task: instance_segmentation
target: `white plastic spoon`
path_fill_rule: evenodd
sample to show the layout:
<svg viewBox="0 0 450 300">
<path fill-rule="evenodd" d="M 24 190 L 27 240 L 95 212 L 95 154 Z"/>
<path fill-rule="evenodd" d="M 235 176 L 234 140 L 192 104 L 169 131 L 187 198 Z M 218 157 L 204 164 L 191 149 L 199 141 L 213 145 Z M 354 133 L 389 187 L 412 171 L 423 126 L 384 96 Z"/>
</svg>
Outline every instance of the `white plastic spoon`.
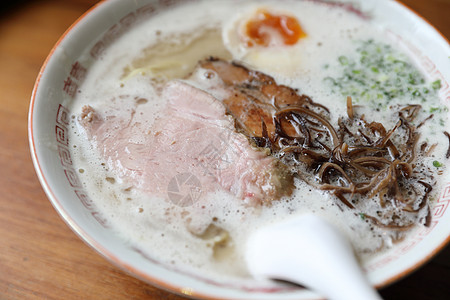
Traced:
<svg viewBox="0 0 450 300">
<path fill-rule="evenodd" d="M 249 270 L 254 277 L 284 280 L 303 285 L 323 296 L 333 300 L 380 300 L 381 298 L 368 282 L 356 260 L 351 245 L 341 232 L 323 219 L 315 215 L 305 214 L 259 230 L 249 238 L 246 250 L 246 259 Z"/>
</svg>

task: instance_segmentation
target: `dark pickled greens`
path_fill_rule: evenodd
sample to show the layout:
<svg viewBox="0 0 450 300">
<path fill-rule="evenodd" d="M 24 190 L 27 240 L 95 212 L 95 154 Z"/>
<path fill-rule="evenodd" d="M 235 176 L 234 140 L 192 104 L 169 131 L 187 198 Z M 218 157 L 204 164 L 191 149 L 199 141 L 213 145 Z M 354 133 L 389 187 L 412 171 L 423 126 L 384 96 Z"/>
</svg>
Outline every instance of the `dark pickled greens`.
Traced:
<svg viewBox="0 0 450 300">
<path fill-rule="evenodd" d="M 359 115 L 348 96 L 347 107 L 348 116 L 339 118 L 337 129 L 333 127 L 326 117 L 300 106 L 291 106 L 278 110 L 274 117 L 276 132 L 273 139 L 266 135 L 258 139 L 258 145 L 270 148 L 271 152 L 292 168 L 298 177 L 320 190 L 328 191 L 347 207 L 352 209 L 361 210 L 360 205 L 362 201 L 376 201 L 379 208 L 374 216 L 366 211 L 359 212 L 366 219 L 372 221 L 375 225 L 398 230 L 408 229 L 418 221 L 429 226 L 430 218 L 428 199 L 434 184 L 432 174 L 428 180 L 423 179 L 423 172 L 418 172 L 417 155 L 426 155 L 425 151 L 430 151 L 430 146 L 423 144 L 418 148 L 419 135 L 417 131 L 418 126 L 416 120 L 420 105 L 408 105 L 397 110 L 397 123 L 391 128 L 386 128 L 382 123 L 366 120 L 365 115 Z M 419 221 L 411 216 L 424 210 Z M 297 132 L 293 135 L 287 132 Z"/>
</svg>

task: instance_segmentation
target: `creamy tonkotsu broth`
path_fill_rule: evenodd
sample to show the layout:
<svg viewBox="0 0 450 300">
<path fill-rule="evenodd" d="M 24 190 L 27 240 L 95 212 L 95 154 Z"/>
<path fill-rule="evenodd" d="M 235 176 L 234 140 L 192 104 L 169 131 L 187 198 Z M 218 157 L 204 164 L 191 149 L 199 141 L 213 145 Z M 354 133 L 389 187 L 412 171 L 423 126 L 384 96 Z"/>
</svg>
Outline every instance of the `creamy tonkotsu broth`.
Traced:
<svg viewBox="0 0 450 300">
<path fill-rule="evenodd" d="M 350 240 L 363 264 L 379 253 L 390 249 L 415 232 L 415 228 L 426 225 L 428 215 L 439 190 L 440 179 L 444 177 L 448 140 L 444 133 L 446 127 L 445 110 L 438 97 L 439 81 L 421 74 L 410 58 L 388 39 L 383 28 L 366 17 L 320 1 L 241 1 L 237 10 L 236 1 L 194 1 L 161 12 L 133 28 L 110 46 L 100 59 L 91 66 L 86 78 L 70 108 L 74 118 L 70 137 L 74 161 L 84 186 L 112 228 L 131 245 L 146 255 L 180 271 L 194 272 L 203 278 L 234 281 L 250 279 L 242 256 L 247 237 L 258 228 L 308 211 L 323 216 L 342 230 Z M 141 167 L 151 161 L 162 149 L 152 149 L 152 140 L 163 144 L 164 128 L 168 111 L 167 84 L 174 89 L 205 91 L 198 97 L 222 99 L 221 79 L 207 70 L 196 67 L 199 61 L 210 57 L 237 62 L 250 69 L 272 76 L 278 85 L 284 85 L 310 97 L 313 101 L 330 109 L 329 122 L 338 129 L 339 118 L 347 117 L 347 96 L 352 96 L 355 112 L 369 121 L 381 122 L 388 131 L 398 123 L 398 109 L 409 104 L 421 105 L 414 123 L 421 138 L 416 144 L 417 154 L 414 170 L 424 182 L 432 187 L 425 206 L 416 213 L 404 217 L 417 223 L 416 227 L 398 231 L 374 224 L 368 216 L 387 215 L 386 211 L 400 211 L 388 202 L 380 209 L 378 196 L 367 199 L 355 196 L 352 210 L 328 190 L 318 189 L 295 175 L 295 188 L 292 194 L 286 193 L 267 204 L 224 188 L 206 188 L 217 172 L 202 160 L 205 177 L 186 171 L 166 179 L 163 173 L 142 175 Z M 297 19 L 305 35 L 293 45 L 285 45 L 279 37 L 266 46 L 250 46 L 239 38 L 245 24 L 259 9 L 278 15 L 287 15 Z M 233 137 L 249 143 L 241 133 L 233 132 L 233 120 L 223 108 L 223 118 L 218 117 L 227 135 L 195 146 L 197 155 L 208 153 L 209 157 L 233 165 L 235 157 L 224 152 L 219 146 L 229 149 L 229 142 Z M 83 122 L 95 120 L 94 111 L 103 117 L 102 135 L 89 132 Z M 171 132 L 177 132 L 185 115 L 174 112 Z M 404 143 L 406 131 L 393 136 L 394 143 Z M 127 161 L 115 159 L 120 151 L 131 153 Z M 189 145 L 189 141 L 173 140 L 172 145 Z M 158 178 L 159 186 L 148 182 L 146 178 Z M 121 164 L 136 165 L 135 173 Z M 143 161 L 134 161 L 134 153 L 140 153 Z M 261 191 L 267 191 L 271 187 L 262 186 Z M 264 151 L 254 149 L 261 155 Z M 385 225 L 394 220 L 385 220 Z"/>
</svg>

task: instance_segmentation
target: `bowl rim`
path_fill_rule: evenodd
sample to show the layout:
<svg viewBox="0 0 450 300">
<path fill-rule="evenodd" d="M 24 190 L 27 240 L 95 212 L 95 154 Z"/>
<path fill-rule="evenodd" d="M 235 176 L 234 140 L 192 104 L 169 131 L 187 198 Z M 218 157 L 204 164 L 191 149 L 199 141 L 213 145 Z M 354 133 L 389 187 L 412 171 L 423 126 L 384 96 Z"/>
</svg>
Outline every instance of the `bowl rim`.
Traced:
<svg viewBox="0 0 450 300">
<path fill-rule="evenodd" d="M 197 291 L 185 291 L 183 287 L 168 282 L 157 278 L 134 267 L 130 264 L 115 255 L 92 237 L 76 220 L 72 218 L 70 213 L 64 208 L 60 201 L 56 196 L 51 185 L 47 180 L 37 154 L 37 150 L 35 138 L 35 128 L 33 127 L 34 115 L 37 99 L 37 92 L 48 65 L 60 45 L 82 21 L 89 17 L 93 12 L 101 8 L 107 3 L 115 2 L 113 0 L 100 0 L 86 11 L 71 24 L 58 39 L 49 52 L 40 69 L 34 84 L 31 96 L 28 114 L 28 140 L 32 161 L 38 178 L 43 189 L 54 208 L 62 219 L 77 236 L 89 246 L 108 261 L 131 276 L 139 279 L 146 283 L 179 295 L 193 297 L 201 299 L 221 299 L 206 293 L 202 293 Z M 440 252 L 444 248 L 450 244 L 450 233 L 445 240 L 444 240 L 427 255 L 424 256 L 413 265 L 375 285 L 377 289 L 383 288 L 392 284 L 417 270 Z M 399 0 L 390 0 L 398 4 L 428 25 L 437 33 L 450 45 L 450 40 L 444 35 L 429 21 L 409 6 Z"/>
</svg>

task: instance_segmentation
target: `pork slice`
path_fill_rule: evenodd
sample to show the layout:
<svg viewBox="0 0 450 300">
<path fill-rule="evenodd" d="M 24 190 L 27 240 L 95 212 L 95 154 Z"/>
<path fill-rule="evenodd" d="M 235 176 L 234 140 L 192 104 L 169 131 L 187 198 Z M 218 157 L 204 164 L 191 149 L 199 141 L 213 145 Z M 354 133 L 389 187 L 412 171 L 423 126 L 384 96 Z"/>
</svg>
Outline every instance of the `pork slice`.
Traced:
<svg viewBox="0 0 450 300">
<path fill-rule="evenodd" d="M 199 62 L 199 66 L 205 69 L 209 69 L 215 71 L 220 77 L 226 85 L 252 86 L 250 85 L 256 86 L 275 83 L 275 80 L 270 76 L 260 72 L 253 70 L 251 70 L 243 66 L 236 63 L 231 63 L 227 61 L 219 59 L 213 58 L 212 58 Z"/>
<path fill-rule="evenodd" d="M 209 94 L 186 83 L 179 81 L 168 83 L 160 96 L 167 100 L 168 105 L 160 112 L 160 116 L 150 127 L 142 120 L 146 113 L 145 106 L 139 105 L 128 107 L 117 102 L 111 108 L 100 111 L 88 106 L 84 108 L 80 118 L 80 123 L 85 129 L 92 142 L 101 152 L 110 169 L 117 173 L 120 179 L 130 185 L 149 193 L 165 197 L 171 192 L 170 184 L 175 179 L 185 178 L 196 184 L 198 195 L 222 189 L 251 204 L 256 204 L 270 201 L 291 193 L 293 181 L 291 174 L 278 160 L 252 147 L 245 136 L 235 131 L 234 120 L 227 115 L 225 106 Z"/>
<path fill-rule="evenodd" d="M 228 96 L 221 99 L 227 109 L 228 113 L 234 117 L 240 130 L 251 137 L 263 137 L 263 122 L 267 129 L 267 134 L 269 138 L 274 138 L 276 128 L 273 119 L 274 114 L 281 109 L 290 106 L 303 106 L 309 108 L 313 103 L 311 99 L 304 95 L 299 95 L 296 90 L 284 85 L 280 85 L 271 77 L 263 73 L 249 69 L 236 63 L 232 63 L 218 59 L 210 59 L 200 62 L 198 67 L 215 72 L 222 79 L 223 85 L 223 89 L 228 90 Z M 295 137 L 298 133 L 293 128 L 288 127 L 284 129 Z"/>
</svg>

